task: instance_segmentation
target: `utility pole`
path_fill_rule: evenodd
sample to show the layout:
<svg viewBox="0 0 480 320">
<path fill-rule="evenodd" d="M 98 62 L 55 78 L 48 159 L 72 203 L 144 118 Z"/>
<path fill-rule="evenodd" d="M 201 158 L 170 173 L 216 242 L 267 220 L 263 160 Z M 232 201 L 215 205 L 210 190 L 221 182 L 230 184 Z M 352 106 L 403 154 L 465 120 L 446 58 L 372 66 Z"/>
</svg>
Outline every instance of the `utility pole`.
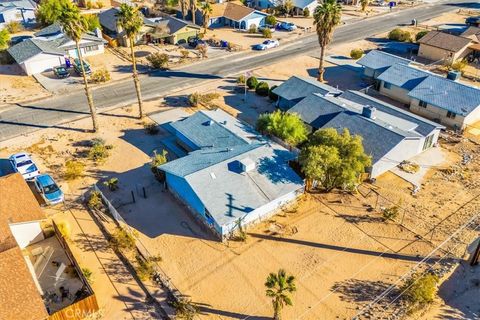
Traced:
<svg viewBox="0 0 480 320">
<path fill-rule="evenodd" d="M 472 257 L 470 264 L 472 266 L 478 265 L 479 264 L 480 256 L 480 237 L 476 249 Z"/>
</svg>

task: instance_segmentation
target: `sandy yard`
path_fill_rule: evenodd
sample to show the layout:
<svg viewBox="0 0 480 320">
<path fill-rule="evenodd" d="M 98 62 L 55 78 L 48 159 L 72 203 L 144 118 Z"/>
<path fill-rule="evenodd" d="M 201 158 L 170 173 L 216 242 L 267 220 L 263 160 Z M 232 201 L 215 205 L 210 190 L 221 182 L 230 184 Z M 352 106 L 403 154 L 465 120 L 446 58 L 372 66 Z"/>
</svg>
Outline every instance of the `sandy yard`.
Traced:
<svg viewBox="0 0 480 320">
<path fill-rule="evenodd" d="M 14 103 L 42 98 L 50 96 L 50 93 L 41 86 L 33 77 L 24 75 L 21 69 L 18 65 L 12 64 L 14 65 L 0 65 L 0 103 Z"/>
</svg>

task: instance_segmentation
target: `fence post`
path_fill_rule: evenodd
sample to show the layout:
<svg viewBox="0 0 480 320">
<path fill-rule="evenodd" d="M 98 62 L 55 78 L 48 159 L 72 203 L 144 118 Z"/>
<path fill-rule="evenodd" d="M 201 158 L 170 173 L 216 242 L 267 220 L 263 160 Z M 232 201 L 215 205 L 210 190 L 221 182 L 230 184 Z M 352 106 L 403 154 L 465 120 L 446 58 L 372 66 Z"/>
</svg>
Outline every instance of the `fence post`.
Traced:
<svg viewBox="0 0 480 320">
<path fill-rule="evenodd" d="M 136 203 L 134 191 L 132 190 L 131 189 L 131 194 L 133 203 Z"/>
<path fill-rule="evenodd" d="M 146 194 L 146 190 L 145 187 L 142 187 L 143 191 L 143 196 L 146 200 L 147 197 Z"/>
</svg>

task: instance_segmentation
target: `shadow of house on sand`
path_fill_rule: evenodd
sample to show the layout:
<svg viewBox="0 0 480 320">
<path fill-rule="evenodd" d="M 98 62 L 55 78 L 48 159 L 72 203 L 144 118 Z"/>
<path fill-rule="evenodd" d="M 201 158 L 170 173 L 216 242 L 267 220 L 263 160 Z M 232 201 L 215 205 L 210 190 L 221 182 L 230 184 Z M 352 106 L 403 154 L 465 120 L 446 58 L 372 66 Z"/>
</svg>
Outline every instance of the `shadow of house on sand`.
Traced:
<svg viewBox="0 0 480 320">
<path fill-rule="evenodd" d="M 391 284 L 381 281 L 371 281 L 355 279 L 348 279 L 344 281 L 337 282 L 332 286 L 331 291 L 340 294 L 340 298 L 342 301 L 360 303 L 367 303 L 372 301 L 390 287 Z M 399 294 L 398 290 L 392 290 L 386 297 L 385 301 L 389 301 L 389 298 L 394 298 Z"/>
</svg>

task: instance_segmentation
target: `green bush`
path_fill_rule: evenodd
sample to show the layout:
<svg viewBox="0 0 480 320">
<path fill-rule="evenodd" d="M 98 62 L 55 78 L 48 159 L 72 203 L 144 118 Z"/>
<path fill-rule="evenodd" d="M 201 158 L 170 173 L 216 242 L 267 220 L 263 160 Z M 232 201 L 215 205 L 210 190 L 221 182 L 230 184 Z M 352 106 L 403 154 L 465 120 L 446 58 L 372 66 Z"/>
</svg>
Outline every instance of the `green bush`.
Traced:
<svg viewBox="0 0 480 320">
<path fill-rule="evenodd" d="M 0 30 L 0 51 L 7 49 L 9 45 L 10 39 L 10 34 L 7 29 L 4 29 Z"/>
<path fill-rule="evenodd" d="M 84 276 L 88 283 L 91 285 L 93 284 L 93 273 L 90 269 L 86 267 L 81 269 Z"/>
<path fill-rule="evenodd" d="M 248 78 L 246 83 L 248 88 L 251 89 L 255 89 L 258 84 L 258 79 L 255 77 L 253 76 Z"/>
<path fill-rule="evenodd" d="M 351 58 L 356 60 L 361 58 L 363 56 L 364 52 L 362 49 L 352 49 L 350 53 L 350 56 Z"/>
<path fill-rule="evenodd" d="M 272 38 L 272 33 L 270 29 L 269 28 L 265 28 L 262 30 L 262 34 L 264 38 L 268 38 L 268 39 Z"/>
<path fill-rule="evenodd" d="M 411 41 L 411 35 L 409 31 L 403 30 L 399 28 L 396 28 L 389 32 L 388 37 L 391 40 L 395 41 L 406 42 Z"/>
<path fill-rule="evenodd" d="M 265 113 L 260 115 L 256 124 L 256 128 L 259 132 L 273 135 L 281 139 L 291 145 L 296 145 L 306 140 L 308 134 L 308 130 L 303 121 L 296 113 L 288 113 L 278 110 L 272 113 Z"/>
<path fill-rule="evenodd" d="M 56 224 L 59 231 L 63 238 L 68 239 L 70 239 L 71 233 L 71 229 L 69 223 L 66 221 L 61 221 Z"/>
<path fill-rule="evenodd" d="M 309 17 L 310 15 L 310 10 L 306 7 L 303 11 L 303 16 L 305 17 Z"/>
<path fill-rule="evenodd" d="M 104 182 L 103 184 L 108 187 L 110 191 L 114 191 L 118 189 L 119 188 L 118 183 L 119 182 L 118 178 L 110 178 L 110 179 Z"/>
<path fill-rule="evenodd" d="M 106 142 L 101 139 L 96 139 L 92 140 L 92 145 L 88 153 L 88 158 L 93 161 L 97 163 L 101 163 L 105 161 L 109 156 L 110 155 L 109 150 L 113 148 L 112 147 L 111 145 L 107 145 L 104 143 Z"/>
<path fill-rule="evenodd" d="M 155 272 L 154 265 L 153 261 L 143 259 L 141 256 L 137 255 L 136 258 L 136 264 L 135 268 L 137 275 L 140 279 L 140 280 L 145 281 L 151 278 Z"/>
<path fill-rule="evenodd" d="M 82 162 L 74 160 L 67 160 L 65 164 L 65 171 L 64 176 L 66 180 L 73 180 L 82 176 L 83 176 L 85 166 Z"/>
<path fill-rule="evenodd" d="M 277 22 L 276 17 L 272 15 L 270 15 L 265 18 L 265 23 L 266 25 L 275 26 Z"/>
<path fill-rule="evenodd" d="M 270 99 L 273 101 L 277 101 L 278 99 L 278 95 L 273 92 L 274 89 L 278 87 L 277 85 L 273 85 L 269 90 L 269 94 L 268 94 Z"/>
<path fill-rule="evenodd" d="M 94 83 L 103 83 L 107 82 L 111 80 L 111 77 L 109 72 L 106 68 L 102 68 L 93 72 L 90 77 L 90 81 Z"/>
<path fill-rule="evenodd" d="M 252 34 L 257 33 L 257 26 L 254 24 L 250 25 L 250 26 L 248 30 L 248 33 Z"/>
<path fill-rule="evenodd" d="M 258 83 L 255 89 L 255 93 L 261 96 L 268 96 L 269 92 L 269 88 L 268 83 L 262 81 Z"/>
<path fill-rule="evenodd" d="M 168 161 L 167 156 L 168 152 L 166 150 L 162 150 L 162 153 L 158 154 L 154 149 L 154 154 L 151 159 L 150 167 L 152 172 L 157 180 L 161 182 L 165 181 L 165 172 L 157 168 L 161 165 L 164 164 Z"/>
<path fill-rule="evenodd" d="M 405 292 L 404 294 L 404 298 L 409 304 L 411 310 L 414 309 L 422 308 L 433 302 L 436 295 L 437 289 L 437 285 L 439 280 L 437 276 L 433 274 L 430 273 L 426 274 L 415 274 L 411 277 L 405 281 L 405 285 L 400 289 Z"/>
<path fill-rule="evenodd" d="M 168 55 L 164 53 L 157 52 L 151 54 L 146 57 L 147 60 L 154 69 L 162 69 L 167 67 L 168 65 L 169 57 Z"/>
<path fill-rule="evenodd" d="M 428 30 L 425 30 L 418 32 L 415 37 L 415 40 L 418 41 L 423 37 L 429 32 Z"/>
<path fill-rule="evenodd" d="M 87 206 L 91 209 L 100 210 L 103 206 L 102 198 L 100 192 L 98 191 L 92 191 L 87 202 Z"/>
<path fill-rule="evenodd" d="M 126 230 L 119 227 L 118 227 L 112 236 L 110 240 L 111 245 L 115 248 L 119 250 L 125 250 L 130 251 L 135 249 L 136 247 L 136 241 L 137 233 L 135 232 L 130 232 Z"/>
<path fill-rule="evenodd" d="M 199 312 L 199 308 L 195 305 L 188 299 L 184 297 L 182 297 L 177 300 L 174 300 L 171 304 L 175 310 L 176 316 L 180 318 L 181 319 L 191 320 L 195 319 L 195 318 Z"/>
<path fill-rule="evenodd" d="M 453 70 L 461 72 L 465 69 L 468 64 L 466 60 L 459 60 L 451 64 L 450 68 Z"/>
<path fill-rule="evenodd" d="M 394 207 L 386 208 L 382 211 L 383 218 L 386 220 L 395 220 L 398 216 L 400 212 L 400 210 L 399 206 L 392 206 Z"/>
<path fill-rule="evenodd" d="M 217 93 L 213 93 L 201 94 L 197 92 L 191 93 L 188 98 L 189 104 L 193 107 L 197 107 L 201 105 L 205 106 L 209 106 L 210 103 L 215 99 L 219 98 L 221 96 Z"/>
<path fill-rule="evenodd" d="M 5 25 L 5 27 L 8 31 L 8 32 L 12 34 L 17 33 L 24 30 L 23 25 L 18 21 L 11 21 Z"/>
<path fill-rule="evenodd" d="M 240 85 L 244 85 L 246 80 L 244 75 L 243 74 L 241 75 L 237 78 L 236 83 Z"/>
</svg>

